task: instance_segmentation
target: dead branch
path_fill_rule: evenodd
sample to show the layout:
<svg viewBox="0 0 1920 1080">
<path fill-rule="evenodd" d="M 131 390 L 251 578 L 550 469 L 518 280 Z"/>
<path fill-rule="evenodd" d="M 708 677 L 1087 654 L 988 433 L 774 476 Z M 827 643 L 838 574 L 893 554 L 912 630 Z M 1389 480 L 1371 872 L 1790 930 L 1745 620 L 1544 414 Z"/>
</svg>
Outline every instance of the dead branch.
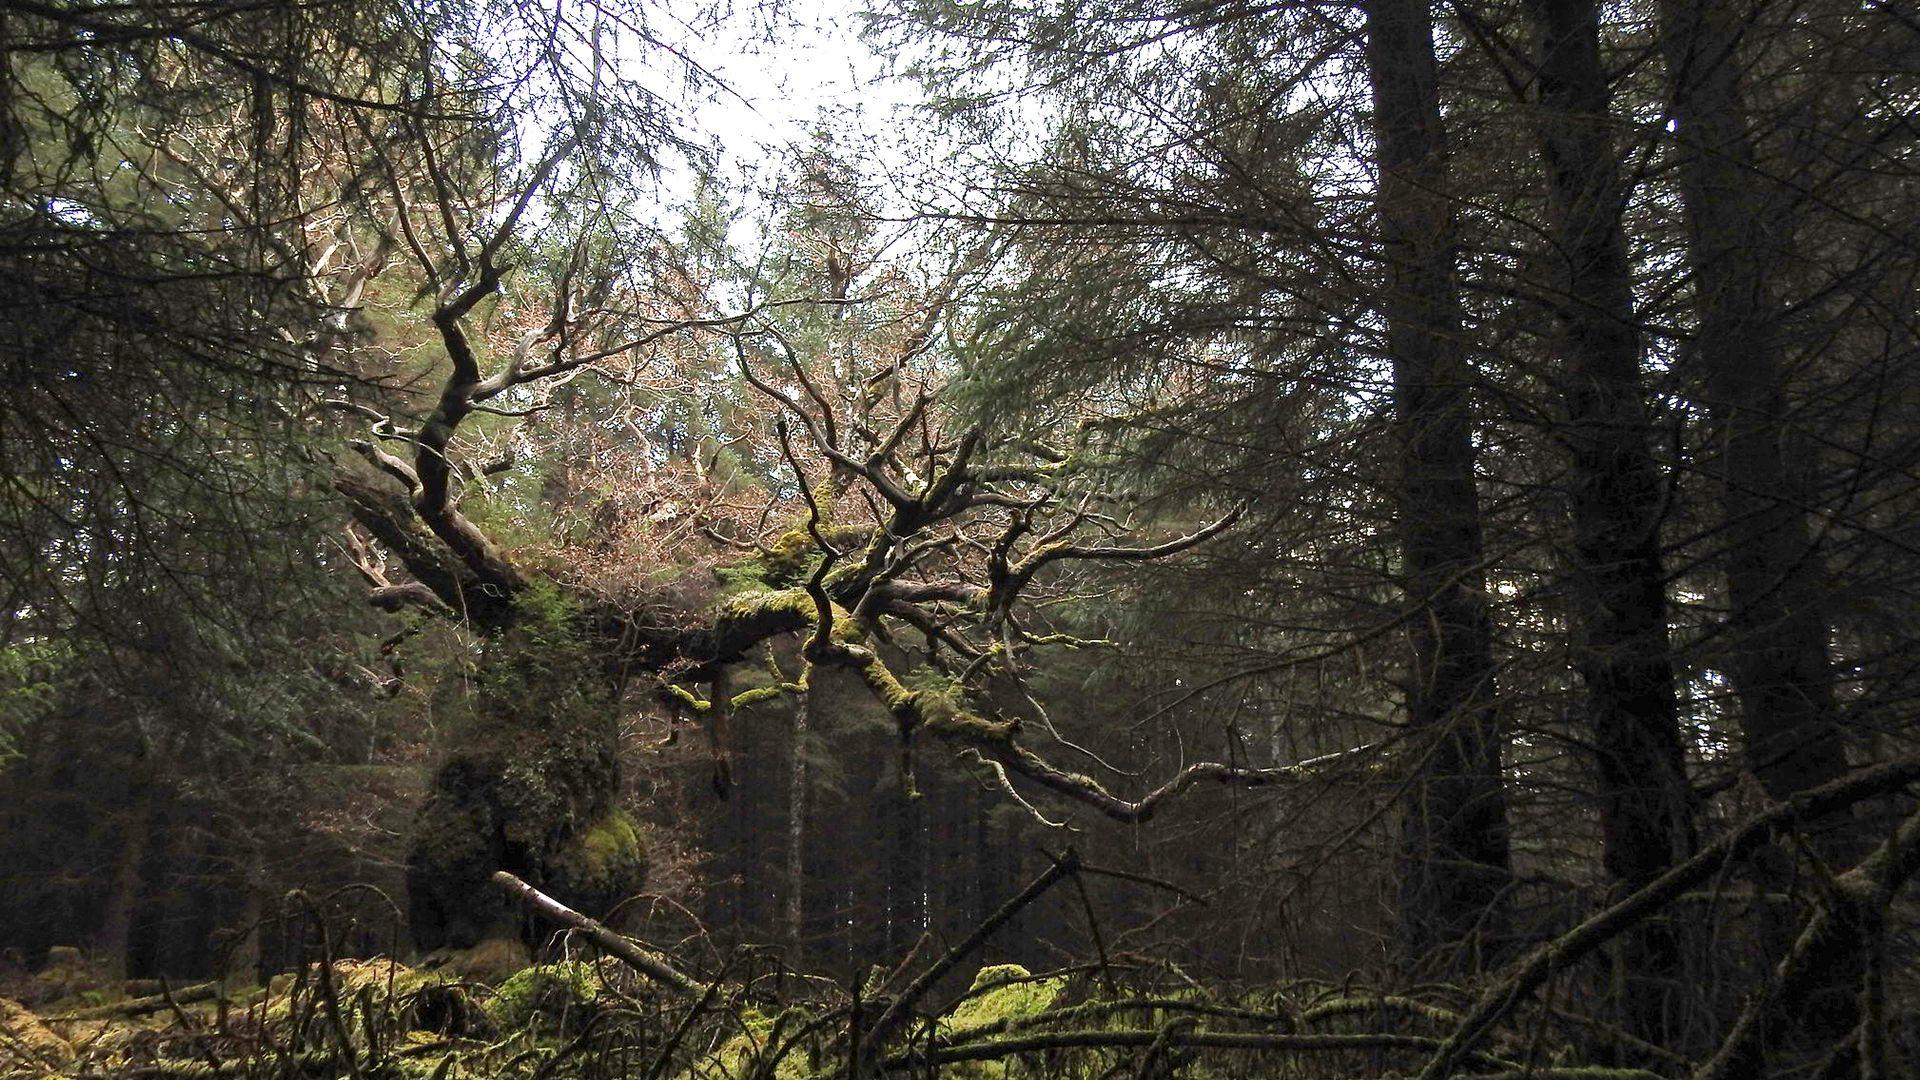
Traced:
<svg viewBox="0 0 1920 1080">
<path fill-rule="evenodd" d="M 1774 835 L 1776 830 L 1831 814 L 1863 800 L 1900 789 L 1920 780 L 1920 755 L 1910 755 L 1874 767 L 1858 770 L 1830 783 L 1803 791 L 1751 819 L 1639 890 L 1626 897 L 1522 959 L 1509 977 L 1486 992 L 1420 1072 L 1418 1080 L 1440 1080 L 1453 1075 L 1455 1065 L 1519 1004 L 1553 976 L 1665 907 L 1674 898 L 1714 876 L 1729 862 L 1745 856 Z M 1914 858 L 1920 851 L 1905 851 L 1905 858 Z"/>
<path fill-rule="evenodd" d="M 677 993 L 688 995 L 705 992 L 705 985 L 674 967 L 666 958 L 642 946 L 589 917 L 558 902 L 504 869 L 492 874 L 492 881 L 538 915 L 581 932 L 611 955 Z"/>
<path fill-rule="evenodd" d="M 888 1038 L 902 1028 L 916 1006 L 941 978 L 981 947 L 995 932 L 1065 877 L 1075 873 L 1079 857 L 1069 849 L 1028 886 L 1009 900 L 917 977 L 887 1006 L 867 1034 L 871 1055 L 876 1056 Z"/>
<path fill-rule="evenodd" d="M 47 1017 L 48 1020 L 61 1022 L 97 1020 L 137 1016 L 166 1009 L 173 1005 L 187 1005 L 215 999 L 220 996 L 220 984 L 215 981 L 183 987 L 169 995 L 164 992 L 120 1002 Z"/>
</svg>

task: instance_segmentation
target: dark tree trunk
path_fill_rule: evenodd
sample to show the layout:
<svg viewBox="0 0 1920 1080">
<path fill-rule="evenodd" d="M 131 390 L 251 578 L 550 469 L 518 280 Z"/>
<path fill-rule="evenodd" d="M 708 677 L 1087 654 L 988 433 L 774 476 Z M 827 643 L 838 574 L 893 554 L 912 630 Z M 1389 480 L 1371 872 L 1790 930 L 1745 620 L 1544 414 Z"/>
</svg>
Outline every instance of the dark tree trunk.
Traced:
<svg viewBox="0 0 1920 1080">
<path fill-rule="evenodd" d="M 1445 947 L 1463 962 L 1504 928 L 1503 898 L 1510 871 L 1506 811 L 1501 771 L 1502 735 L 1495 699 L 1490 623 L 1482 565 L 1484 556 L 1468 395 L 1471 370 L 1455 278 L 1448 168 L 1438 105 L 1431 11 L 1425 0 L 1372 0 L 1367 6 L 1367 47 L 1380 178 L 1376 200 L 1387 279 L 1382 305 L 1394 374 L 1399 447 L 1398 523 L 1408 597 L 1422 609 L 1408 622 L 1413 640 L 1408 693 L 1409 719 L 1423 741 L 1409 794 L 1400 853 L 1400 947 L 1409 963 Z"/>
<path fill-rule="evenodd" d="M 1742 725 L 1750 768 L 1776 799 L 1836 778 L 1848 769 L 1836 717 L 1817 561 L 1813 555 L 1801 490 L 1785 461 L 1785 403 L 1780 369 L 1778 313 L 1767 266 L 1781 255 L 1774 208 L 1756 171 L 1735 50 L 1743 22 L 1726 0 L 1664 0 L 1661 27 L 1673 85 L 1679 183 L 1688 225 L 1697 319 L 1692 349 L 1718 430 L 1732 656 L 1729 670 L 1742 705 Z"/>
<path fill-rule="evenodd" d="M 903 785 L 887 792 L 890 832 L 887 872 L 887 901 L 888 963 L 895 962 L 916 944 L 925 926 L 923 899 L 926 889 L 923 873 L 923 799 L 911 795 Z"/>
<path fill-rule="evenodd" d="M 1731 676 L 1741 707 L 1741 725 L 1749 769 L 1777 800 L 1836 778 L 1848 771 L 1845 740 L 1836 714 L 1819 562 L 1811 543 L 1802 489 L 1786 462 L 1787 427 L 1780 355 L 1779 309 L 1769 268 L 1787 254 L 1778 206 L 1758 174 L 1736 49 L 1745 23 L 1735 5 L 1724 0 L 1662 0 L 1661 27 L 1672 89 L 1679 188 L 1685 210 L 1695 293 L 1693 354 L 1717 428 Z M 1837 956 L 1826 966 L 1832 981 L 1810 997 L 1809 1033 L 1824 1043 L 1844 1035 L 1857 1021 L 1854 994 L 1864 956 L 1849 964 Z M 1816 849 L 1836 866 L 1851 866 L 1866 850 L 1861 837 L 1845 817 L 1813 838 Z M 1758 884 L 1769 893 L 1788 888 L 1795 869 L 1784 845 L 1760 853 Z M 1783 911 L 1769 909 L 1774 925 L 1762 927 L 1776 954 L 1791 946 L 1797 930 Z"/>
<path fill-rule="evenodd" d="M 1663 485 L 1653 456 L 1622 219 L 1624 199 L 1610 122 L 1608 85 L 1600 62 L 1597 0 L 1529 0 L 1538 45 L 1538 124 L 1545 158 L 1560 363 L 1559 374 L 1566 411 L 1563 439 L 1569 451 L 1578 665 L 1585 687 L 1588 730 L 1595 752 L 1605 865 L 1614 881 L 1626 888 L 1639 887 L 1691 852 L 1694 842 L 1691 795 L 1678 726 L 1660 543 Z M 1628 939 L 1623 958 L 1629 1025 L 1645 1038 L 1665 1042 L 1670 993 L 1682 975 L 1677 927 L 1654 925 Z"/>
</svg>

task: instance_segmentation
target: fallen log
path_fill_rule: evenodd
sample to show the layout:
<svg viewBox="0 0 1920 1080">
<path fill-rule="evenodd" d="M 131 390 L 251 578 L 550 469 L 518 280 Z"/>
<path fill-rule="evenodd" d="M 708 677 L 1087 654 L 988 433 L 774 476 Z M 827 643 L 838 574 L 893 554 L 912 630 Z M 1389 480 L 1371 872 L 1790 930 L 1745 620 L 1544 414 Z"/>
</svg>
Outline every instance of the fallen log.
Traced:
<svg viewBox="0 0 1920 1080">
<path fill-rule="evenodd" d="M 665 957 L 646 948 L 594 919 L 564 905 L 507 871 L 499 871 L 492 875 L 493 882 L 515 897 L 528 909 L 549 920 L 569 927 L 582 933 L 608 953 L 654 980 L 681 994 L 692 995 L 702 993 L 705 985 L 674 967 Z"/>
</svg>

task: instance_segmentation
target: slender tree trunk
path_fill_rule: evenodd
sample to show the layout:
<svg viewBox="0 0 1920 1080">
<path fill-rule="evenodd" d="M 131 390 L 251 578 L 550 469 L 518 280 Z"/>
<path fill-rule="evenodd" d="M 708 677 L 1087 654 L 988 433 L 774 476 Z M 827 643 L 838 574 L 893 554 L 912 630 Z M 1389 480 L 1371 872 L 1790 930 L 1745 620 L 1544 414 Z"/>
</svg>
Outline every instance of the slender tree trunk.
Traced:
<svg viewBox="0 0 1920 1080">
<path fill-rule="evenodd" d="M 920 801 L 908 791 L 903 766 L 899 788 L 882 787 L 876 792 L 874 811 L 883 828 L 884 861 L 881 869 L 885 885 L 882 910 L 882 953 L 891 964 L 913 947 L 919 935 L 921 922 L 920 899 L 923 889 L 920 873 Z"/>
<path fill-rule="evenodd" d="M 800 960 L 805 928 L 805 827 L 809 785 L 807 748 L 812 694 L 811 690 L 800 695 L 793 715 L 791 764 L 789 778 L 789 799 L 785 859 L 787 894 L 784 915 L 784 931 L 795 962 Z"/>
<path fill-rule="evenodd" d="M 145 864 L 152 833 L 153 802 L 151 794 L 142 792 L 123 815 L 119 847 L 108 889 L 101 921 L 92 941 L 92 958 L 96 966 L 110 979 L 125 979 L 127 972 L 133 925 L 143 893 Z"/>
<path fill-rule="evenodd" d="M 225 961 L 217 973 L 231 984 L 243 986 L 264 982 L 262 969 L 263 951 L 263 922 L 267 912 L 269 878 L 264 853 L 258 843 L 250 843 L 246 852 L 241 882 L 242 906 L 233 929 L 236 936 L 228 940 Z"/>
<path fill-rule="evenodd" d="M 1468 395 L 1471 370 L 1455 278 L 1449 172 L 1437 96 L 1432 18 L 1427 0 L 1370 0 L 1367 6 L 1367 50 L 1380 177 L 1376 200 L 1387 279 L 1382 305 L 1394 373 L 1400 462 L 1397 521 L 1409 597 L 1421 610 L 1409 623 L 1414 643 L 1407 700 L 1412 728 L 1425 740 L 1409 794 L 1400 853 L 1400 945 L 1408 962 L 1427 957 L 1436 947 L 1453 947 L 1459 961 L 1471 960 L 1478 944 L 1504 930 L 1503 896 L 1511 872 L 1502 772 L 1502 730 L 1496 709 L 1490 625 L 1482 566 L 1484 556 Z"/>
<path fill-rule="evenodd" d="M 1596 759 L 1605 866 L 1614 880 L 1628 890 L 1647 883 L 1694 848 L 1693 803 L 1677 720 L 1660 542 L 1663 490 L 1654 458 L 1622 222 L 1624 198 L 1612 136 L 1608 87 L 1600 59 L 1598 0 L 1529 0 L 1538 46 L 1538 120 L 1547 174 L 1550 241 L 1558 274 L 1556 308 L 1566 424 L 1562 437 L 1569 448 L 1578 667 L 1585 686 L 1587 721 Z M 1655 924 L 1628 939 L 1623 959 L 1629 1026 L 1646 1039 L 1666 1042 L 1671 992 L 1682 978 L 1678 928 Z"/>
</svg>

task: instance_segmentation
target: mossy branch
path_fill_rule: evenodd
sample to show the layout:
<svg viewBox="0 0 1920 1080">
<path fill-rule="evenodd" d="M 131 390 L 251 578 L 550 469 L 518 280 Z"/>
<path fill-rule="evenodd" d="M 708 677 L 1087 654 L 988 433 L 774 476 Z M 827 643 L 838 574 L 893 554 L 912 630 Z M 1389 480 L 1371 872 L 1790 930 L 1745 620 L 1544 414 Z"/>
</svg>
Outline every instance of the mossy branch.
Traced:
<svg viewBox="0 0 1920 1080">
<path fill-rule="evenodd" d="M 1393 1033 L 1319 1034 L 1226 1032 L 1169 1029 L 1091 1029 L 1021 1034 L 998 1039 L 906 1051 L 889 1057 L 885 1067 L 895 1070 L 974 1061 L 997 1060 L 1019 1054 L 1067 1049 L 1120 1049 L 1149 1047 L 1162 1040 L 1166 1046 L 1269 1052 L 1316 1053 L 1395 1050 L 1413 1053 L 1429 1051 L 1441 1044 L 1437 1038 Z M 1516 1064 L 1483 1054 L 1475 1058 L 1504 1075 L 1538 1077 L 1564 1076 L 1564 1080 L 1602 1080 L 1590 1071 L 1567 1074 L 1548 1069 L 1524 1071 Z M 1604 1070 L 1604 1080 L 1659 1080 L 1658 1074 L 1637 1070 Z"/>
</svg>

